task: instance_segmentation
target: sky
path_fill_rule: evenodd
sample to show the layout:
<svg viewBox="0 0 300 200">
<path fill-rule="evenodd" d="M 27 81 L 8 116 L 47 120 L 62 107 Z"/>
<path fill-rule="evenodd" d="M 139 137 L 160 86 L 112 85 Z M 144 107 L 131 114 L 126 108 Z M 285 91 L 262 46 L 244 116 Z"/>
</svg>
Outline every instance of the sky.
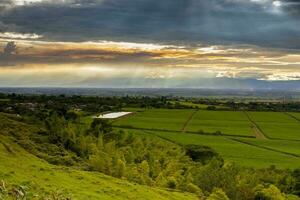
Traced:
<svg viewBox="0 0 300 200">
<path fill-rule="evenodd" d="M 0 87 L 35 87 L 39 86 L 44 87 L 183 87 L 204 88 L 243 87 L 263 89 L 267 85 L 262 83 L 272 83 L 289 85 L 293 89 L 300 89 L 300 0 L 165 0 L 161 1 L 153 0 L 0 0 Z"/>
</svg>

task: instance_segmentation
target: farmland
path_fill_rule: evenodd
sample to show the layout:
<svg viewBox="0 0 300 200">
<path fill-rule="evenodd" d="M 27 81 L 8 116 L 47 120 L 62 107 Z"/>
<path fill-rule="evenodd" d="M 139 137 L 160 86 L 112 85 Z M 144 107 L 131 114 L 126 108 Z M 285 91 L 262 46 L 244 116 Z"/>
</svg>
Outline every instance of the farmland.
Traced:
<svg viewBox="0 0 300 200">
<path fill-rule="evenodd" d="M 225 158 L 225 160 L 232 161 L 244 166 L 258 167 L 259 168 L 275 165 L 281 168 L 294 168 L 300 166 L 300 122 L 289 115 L 299 116 L 299 113 L 293 113 L 289 114 L 278 112 L 254 112 L 232 111 L 218 111 L 196 110 L 185 109 L 179 110 L 153 109 L 143 109 L 131 116 L 112 122 L 116 127 L 121 128 L 136 129 L 135 132 L 141 132 L 158 136 L 181 145 L 194 144 L 208 146 L 212 148 Z M 257 127 L 258 131 L 266 137 L 258 138 L 253 127 Z"/>
<path fill-rule="evenodd" d="M 270 138 L 279 139 L 281 139 L 300 140 L 299 135 L 300 137 L 300 125 L 299 121 L 298 121 L 289 115 L 282 113 L 260 112 L 250 112 L 249 114 L 252 120 L 256 121 L 255 122 L 260 128 L 265 135 Z"/>
<path fill-rule="evenodd" d="M 212 134 L 218 131 L 226 135 L 239 135 L 251 137 L 255 137 L 254 136 L 251 129 L 251 124 L 246 117 L 243 112 L 223 111 L 218 111 L 192 110 L 188 109 L 184 110 L 183 109 L 179 110 L 174 109 L 170 110 L 164 109 L 153 109 L 149 110 L 141 110 L 135 113 L 133 116 L 124 118 L 123 120 L 119 120 L 114 123 L 117 126 L 145 129 L 151 129 L 171 131 L 176 131 L 197 132 L 202 131 L 208 134 Z"/>
<path fill-rule="evenodd" d="M 293 168 L 300 165 L 300 159 L 296 157 L 268 150 L 251 145 L 249 145 L 236 141 L 231 138 L 219 136 L 211 136 L 192 134 L 185 133 L 187 134 L 164 132 L 160 132 L 155 131 L 147 133 L 154 134 L 166 139 L 170 140 L 183 145 L 192 144 L 203 145 L 211 147 L 227 160 L 238 163 L 243 166 L 263 168 L 264 167 L 268 167 L 271 165 L 275 165 L 284 168 Z M 277 147 L 280 149 L 280 146 Z"/>
<path fill-rule="evenodd" d="M 139 112 L 136 112 L 133 116 L 127 117 L 122 120 L 120 120 L 116 121 L 115 125 L 120 126 L 132 127 L 136 128 L 147 129 L 155 129 L 164 130 L 179 131 L 181 130 L 184 124 L 188 119 L 190 115 L 195 111 L 191 110 L 179 110 L 173 109 L 175 110 L 161 109 L 154 109 L 150 111 L 150 112 L 146 110 L 143 110 Z"/>
<path fill-rule="evenodd" d="M 212 133 L 218 131 L 219 131 L 224 134 L 232 135 L 253 136 L 253 134 L 251 128 L 251 124 L 246 117 L 243 112 L 225 111 L 205 111 L 201 110 L 196 113 L 196 114 L 190 122 L 187 128 L 187 131 L 194 132 L 199 132 L 197 131 L 202 130 L 205 132 Z"/>
</svg>

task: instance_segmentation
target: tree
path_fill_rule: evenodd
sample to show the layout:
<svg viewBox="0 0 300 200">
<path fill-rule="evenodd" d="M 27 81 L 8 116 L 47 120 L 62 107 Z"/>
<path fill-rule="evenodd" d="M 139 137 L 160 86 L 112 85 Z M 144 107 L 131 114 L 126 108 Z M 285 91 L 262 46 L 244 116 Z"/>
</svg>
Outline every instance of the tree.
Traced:
<svg viewBox="0 0 300 200">
<path fill-rule="evenodd" d="M 258 186 L 256 190 L 257 190 L 255 194 L 255 200 L 285 200 L 285 198 L 283 194 L 281 192 L 276 186 L 272 185 L 271 185 L 267 188 L 265 188 L 261 186 Z"/>
<path fill-rule="evenodd" d="M 295 180 L 295 185 L 293 189 L 294 190 L 293 193 L 294 194 L 298 196 L 300 196 L 300 168 L 295 170 L 294 171 L 292 175 Z"/>
<path fill-rule="evenodd" d="M 102 151 L 104 148 L 103 137 L 101 134 L 98 138 L 97 143 L 97 148 Z"/>
<path fill-rule="evenodd" d="M 212 193 L 211 193 L 207 199 L 208 200 L 229 200 L 229 199 L 226 194 L 223 190 L 219 188 L 215 188 Z"/>
<path fill-rule="evenodd" d="M 186 187 L 186 190 L 189 192 L 194 193 L 200 196 L 203 196 L 202 190 L 197 186 L 196 185 L 192 183 L 188 183 Z"/>
<path fill-rule="evenodd" d="M 149 166 L 148 162 L 145 160 L 144 159 L 140 165 L 141 173 L 145 176 L 149 176 L 150 169 Z"/>
<path fill-rule="evenodd" d="M 45 121 L 45 125 L 49 133 L 49 140 L 54 143 L 62 143 L 65 139 L 66 141 L 66 132 L 65 127 L 66 129 L 66 124 L 63 118 L 62 118 L 55 112 L 54 112 L 50 114 L 50 115 Z"/>
<path fill-rule="evenodd" d="M 77 112 L 73 111 L 68 111 L 66 114 L 66 118 L 67 120 L 76 121 L 79 119 L 79 114 Z"/>
<path fill-rule="evenodd" d="M 93 135 L 97 137 L 102 134 L 104 134 L 111 133 L 112 131 L 112 127 L 108 120 L 100 119 L 96 118 L 96 120 L 95 118 L 91 125 L 91 131 Z"/>
<path fill-rule="evenodd" d="M 126 166 L 125 162 L 120 159 L 117 160 L 116 169 L 116 177 L 121 178 L 125 176 L 126 174 Z"/>
<path fill-rule="evenodd" d="M 167 187 L 171 189 L 176 189 L 178 184 L 176 178 L 174 177 L 169 177 L 167 183 Z"/>
<path fill-rule="evenodd" d="M 214 157 L 218 155 L 214 150 L 209 147 L 200 145 L 188 145 L 185 147 L 186 151 L 186 155 L 188 155 L 193 161 L 200 162 L 204 164 L 208 162 Z"/>
</svg>

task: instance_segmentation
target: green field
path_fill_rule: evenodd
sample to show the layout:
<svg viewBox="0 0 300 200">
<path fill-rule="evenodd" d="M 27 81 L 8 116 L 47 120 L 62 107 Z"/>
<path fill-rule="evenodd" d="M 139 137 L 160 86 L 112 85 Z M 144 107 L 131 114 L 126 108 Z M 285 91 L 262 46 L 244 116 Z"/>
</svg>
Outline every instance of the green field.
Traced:
<svg viewBox="0 0 300 200">
<path fill-rule="evenodd" d="M 300 166 L 300 158 L 282 153 L 277 152 L 238 142 L 233 140 L 229 137 L 217 136 L 209 136 L 193 134 L 172 133 L 168 132 L 163 132 L 151 131 L 153 132 L 148 132 L 183 145 L 191 144 L 195 144 L 209 146 L 216 151 L 227 160 L 235 162 L 243 166 L 249 166 L 257 168 L 269 167 L 271 165 L 275 165 L 280 168 L 295 168 Z M 293 146 L 294 151 L 298 151 L 297 148 L 297 143 L 294 143 Z M 280 148 L 280 144 L 276 147 Z"/>
<path fill-rule="evenodd" d="M 197 112 L 193 118 L 189 123 L 186 130 L 189 131 L 193 132 L 197 132 L 201 130 L 205 132 L 212 133 L 217 131 L 221 131 L 221 133 L 231 135 L 235 135 L 250 136 L 254 137 L 253 133 L 251 129 L 251 124 L 243 112 L 225 111 L 202 111 L 202 110 Z"/>
<path fill-rule="evenodd" d="M 257 124 L 265 135 L 270 138 L 278 139 L 299 140 L 300 140 L 300 125 L 299 121 L 288 115 L 283 113 L 269 112 L 249 112 L 249 115 L 253 121 Z"/>
<path fill-rule="evenodd" d="M 295 117 L 300 124 L 300 113 L 288 113 L 291 115 Z"/>
<path fill-rule="evenodd" d="M 293 154 L 299 156 L 300 158 L 300 142 L 298 141 L 277 140 L 260 140 L 249 138 L 241 138 L 238 140 L 242 141 L 255 145 L 259 145 L 259 146 L 268 148 L 273 149 L 277 151 L 285 152 L 289 154 Z"/>
<path fill-rule="evenodd" d="M 151 109 L 147 110 L 143 110 L 139 112 L 136 112 L 132 115 L 121 119 L 116 121 L 113 125 L 120 126 L 124 126 L 136 128 L 147 129 L 172 130 L 170 131 L 181 131 L 185 123 L 188 119 L 190 115 L 195 111 L 193 110 L 183 110 L 169 109 L 171 110 L 165 109 Z"/>
<path fill-rule="evenodd" d="M 157 135 L 161 137 L 183 145 L 190 144 L 197 144 L 209 146 L 214 149 L 228 161 L 232 161 L 244 166 L 259 167 L 267 167 L 271 165 L 275 165 L 280 168 L 295 168 L 300 166 L 300 125 L 299 121 L 288 114 L 276 112 L 248 112 L 250 120 L 244 112 L 232 111 L 180 110 L 152 109 L 146 109 L 141 112 L 136 111 L 134 115 L 118 119 L 114 125 L 138 129 L 134 132 L 144 132 Z M 255 133 L 252 129 L 253 125 L 257 125 L 261 132 L 267 136 L 267 139 L 255 138 Z M 289 113 L 294 116 L 299 118 L 300 113 Z M 221 131 L 222 136 L 213 135 L 217 131 Z M 211 136 L 206 134 L 212 134 Z"/>
<path fill-rule="evenodd" d="M 243 112 L 223 111 L 211 111 L 199 110 L 191 117 L 195 110 L 191 110 L 159 109 L 146 109 L 144 110 L 135 112 L 134 115 L 117 120 L 114 124 L 116 126 L 121 126 L 134 128 L 147 129 L 163 130 L 174 131 L 182 131 L 185 125 L 185 132 L 196 132 L 203 131 L 206 133 L 214 133 L 217 131 L 221 131 L 222 134 L 229 135 L 238 135 L 250 137 L 255 137 L 251 129 L 251 124 Z"/>
<path fill-rule="evenodd" d="M 32 194 L 41 196 L 45 194 L 49 196 L 55 194 L 60 193 L 73 199 L 98 199 L 109 200 L 132 199 L 172 199 L 176 200 L 187 199 L 198 199 L 194 195 L 187 193 L 172 192 L 161 189 L 140 185 L 132 183 L 95 172 L 90 172 L 77 170 L 70 168 L 51 165 L 45 161 L 38 158 L 29 153 L 8 138 L 0 135 L 0 180 L 3 180 L 7 186 L 15 184 L 25 186 Z"/>
<path fill-rule="evenodd" d="M 258 123 L 262 122 L 279 123 L 297 123 L 297 121 L 289 116 L 283 113 L 279 112 L 248 112 L 250 116 L 254 121 Z"/>
</svg>

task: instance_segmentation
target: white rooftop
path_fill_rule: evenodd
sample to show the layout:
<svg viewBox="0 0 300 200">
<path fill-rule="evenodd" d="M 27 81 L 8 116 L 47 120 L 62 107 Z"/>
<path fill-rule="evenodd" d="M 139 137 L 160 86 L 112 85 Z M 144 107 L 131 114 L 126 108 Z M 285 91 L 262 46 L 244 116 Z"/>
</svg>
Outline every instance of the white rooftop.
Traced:
<svg viewBox="0 0 300 200">
<path fill-rule="evenodd" d="M 111 112 L 113 113 L 102 114 L 98 116 L 93 117 L 95 118 L 108 119 L 114 119 L 127 115 L 133 113 L 131 112 Z"/>
</svg>

